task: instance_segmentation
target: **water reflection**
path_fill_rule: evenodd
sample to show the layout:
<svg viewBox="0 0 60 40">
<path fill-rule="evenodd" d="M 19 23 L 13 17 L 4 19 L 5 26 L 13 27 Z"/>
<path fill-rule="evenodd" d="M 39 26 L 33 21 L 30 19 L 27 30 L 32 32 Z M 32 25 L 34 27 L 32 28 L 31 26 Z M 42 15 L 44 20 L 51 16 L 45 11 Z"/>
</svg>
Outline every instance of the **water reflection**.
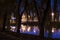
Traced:
<svg viewBox="0 0 60 40">
<path fill-rule="evenodd" d="M 52 11 L 51 15 L 52 17 L 52 21 L 54 21 L 54 13 Z"/>
<path fill-rule="evenodd" d="M 27 25 L 29 26 L 21 24 L 20 33 L 24 33 L 29 34 L 39 35 L 39 30 L 38 26 L 31 26 Z"/>
<path fill-rule="evenodd" d="M 26 30 L 26 25 L 21 25 L 20 31 L 25 32 Z"/>
<path fill-rule="evenodd" d="M 31 31 L 31 27 L 29 26 L 28 25 L 27 31 L 30 32 Z"/>
<path fill-rule="evenodd" d="M 52 28 L 52 32 L 53 34 L 56 30 L 56 28 Z"/>
<path fill-rule="evenodd" d="M 52 29 L 52 37 L 50 38 L 60 38 L 60 27 L 59 29 L 53 28 Z M 44 37 L 48 37 L 48 32 L 46 30 L 44 33 Z"/>
<path fill-rule="evenodd" d="M 17 32 L 17 30 L 16 26 L 10 26 L 10 30 L 14 32 Z"/>
</svg>

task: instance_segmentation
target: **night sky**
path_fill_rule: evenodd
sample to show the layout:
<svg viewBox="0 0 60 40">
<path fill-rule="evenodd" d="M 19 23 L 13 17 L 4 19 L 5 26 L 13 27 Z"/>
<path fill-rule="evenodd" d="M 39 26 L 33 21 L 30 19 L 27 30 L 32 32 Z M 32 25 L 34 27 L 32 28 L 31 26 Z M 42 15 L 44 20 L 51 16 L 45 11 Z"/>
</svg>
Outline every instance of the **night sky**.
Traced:
<svg viewBox="0 0 60 40">
<path fill-rule="evenodd" d="M 57 11 L 60 12 L 60 0 L 58 0 L 58 1 L 57 5 L 58 3 L 57 7 Z M 51 0 L 51 7 L 53 10 L 54 4 L 54 0 Z M 37 4 L 37 6 L 39 6 L 41 1 L 42 0 L 36 0 Z M 16 1 L 18 5 L 19 0 L 16 0 Z M 23 9 L 23 7 L 20 8 L 22 9 L 21 12 Z M 30 1 L 31 0 L 29 0 L 29 1 Z"/>
<path fill-rule="evenodd" d="M 58 0 L 58 10 L 60 14 L 60 0 Z"/>
<path fill-rule="evenodd" d="M 57 12 L 59 12 L 60 14 L 60 0 L 58 0 L 57 3 Z M 53 9 L 54 5 L 54 0 L 51 0 L 51 6 Z"/>
</svg>

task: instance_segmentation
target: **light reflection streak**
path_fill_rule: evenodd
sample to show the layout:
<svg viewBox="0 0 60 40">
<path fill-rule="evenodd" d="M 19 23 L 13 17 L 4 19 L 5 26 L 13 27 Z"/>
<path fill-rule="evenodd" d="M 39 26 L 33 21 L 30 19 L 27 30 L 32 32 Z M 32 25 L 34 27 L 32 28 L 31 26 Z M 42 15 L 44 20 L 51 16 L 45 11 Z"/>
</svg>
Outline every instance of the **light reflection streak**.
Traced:
<svg viewBox="0 0 60 40">
<path fill-rule="evenodd" d="M 35 34 L 39 34 L 39 28 L 36 26 L 34 26 L 32 27 L 21 24 L 20 33 L 23 32 L 21 33 L 25 33 L 29 34 L 30 33 Z"/>
<path fill-rule="evenodd" d="M 18 31 L 16 30 L 16 26 L 10 26 L 10 30 L 14 32 Z"/>
</svg>

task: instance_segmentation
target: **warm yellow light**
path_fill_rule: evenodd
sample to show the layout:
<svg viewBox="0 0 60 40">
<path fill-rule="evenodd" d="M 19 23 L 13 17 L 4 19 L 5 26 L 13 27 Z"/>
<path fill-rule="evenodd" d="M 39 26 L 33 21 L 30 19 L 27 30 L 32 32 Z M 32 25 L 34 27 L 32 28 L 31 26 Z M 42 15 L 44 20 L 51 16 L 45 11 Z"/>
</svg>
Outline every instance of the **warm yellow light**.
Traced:
<svg viewBox="0 0 60 40">
<path fill-rule="evenodd" d="M 52 16 L 54 16 L 54 13 L 52 11 Z"/>
<path fill-rule="evenodd" d="M 28 19 L 23 19 L 25 18 L 21 19 L 22 22 L 26 22 L 27 20 Z"/>
<path fill-rule="evenodd" d="M 25 25 L 21 25 L 21 28 L 24 33 L 26 30 L 26 26 Z"/>
<path fill-rule="evenodd" d="M 7 29 L 7 26 L 4 27 Z"/>
<path fill-rule="evenodd" d="M 52 17 L 52 21 L 54 21 L 54 13 L 52 11 L 51 15 Z"/>
<path fill-rule="evenodd" d="M 14 19 L 12 22 L 12 23 L 16 23 Z"/>
<path fill-rule="evenodd" d="M 56 29 L 57 28 L 52 28 L 52 32 L 54 33 Z"/>
<path fill-rule="evenodd" d="M 30 15 L 28 15 L 28 21 L 31 22 L 32 20 Z"/>
<path fill-rule="evenodd" d="M 28 15 L 28 18 L 30 18 L 30 15 Z"/>
<path fill-rule="evenodd" d="M 52 32 L 54 32 L 54 29 L 52 29 Z"/>
<path fill-rule="evenodd" d="M 10 23 L 16 23 L 16 21 L 11 19 L 10 18 Z"/>
<path fill-rule="evenodd" d="M 27 31 L 29 32 L 31 29 L 31 27 L 28 27 Z"/>
<path fill-rule="evenodd" d="M 22 17 L 23 18 L 27 17 L 23 14 Z"/>
<path fill-rule="evenodd" d="M 21 21 L 24 22 L 28 21 L 27 20 L 26 15 L 23 14 L 22 17 Z"/>
</svg>

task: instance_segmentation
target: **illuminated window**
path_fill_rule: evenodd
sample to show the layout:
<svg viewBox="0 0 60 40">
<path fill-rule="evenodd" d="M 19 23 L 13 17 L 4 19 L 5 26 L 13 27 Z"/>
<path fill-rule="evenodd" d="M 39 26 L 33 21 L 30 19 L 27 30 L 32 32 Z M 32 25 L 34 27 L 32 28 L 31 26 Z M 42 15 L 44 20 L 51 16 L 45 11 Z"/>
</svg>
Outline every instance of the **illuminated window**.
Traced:
<svg viewBox="0 0 60 40">
<path fill-rule="evenodd" d="M 54 13 L 52 11 L 51 15 L 52 17 L 52 21 L 54 21 Z"/>
<path fill-rule="evenodd" d="M 16 16 L 15 18 L 13 12 L 11 15 L 10 23 L 16 23 Z"/>
<path fill-rule="evenodd" d="M 38 18 L 36 13 L 31 10 L 30 10 L 30 13 L 29 12 L 25 12 L 22 14 L 22 18 L 21 18 L 21 27 L 20 27 L 20 33 L 26 33 L 26 34 L 35 34 L 35 35 L 38 35 L 39 34 L 39 27 L 38 27 Z M 27 14 L 28 13 L 28 14 Z M 37 23 L 37 24 L 36 23 Z M 36 25 L 37 25 L 37 26 Z"/>
<path fill-rule="evenodd" d="M 33 7 L 33 3 L 31 4 L 29 2 L 29 5 L 28 4 L 25 10 L 22 15 L 21 20 L 21 22 L 20 33 L 30 34 L 35 35 L 39 35 L 40 30 L 38 24 L 38 17 L 37 12 L 34 6 Z M 29 6 L 30 4 L 31 6 Z M 31 10 L 31 8 L 32 8 L 32 9 Z"/>
<path fill-rule="evenodd" d="M 22 20 L 22 23 L 27 21 L 27 18 L 25 14 L 23 14 L 22 17 L 21 22 Z"/>
<path fill-rule="evenodd" d="M 18 16 L 13 13 L 10 14 L 7 14 L 6 23 L 5 30 L 8 31 L 17 32 L 17 17 L 15 16 Z"/>
</svg>

